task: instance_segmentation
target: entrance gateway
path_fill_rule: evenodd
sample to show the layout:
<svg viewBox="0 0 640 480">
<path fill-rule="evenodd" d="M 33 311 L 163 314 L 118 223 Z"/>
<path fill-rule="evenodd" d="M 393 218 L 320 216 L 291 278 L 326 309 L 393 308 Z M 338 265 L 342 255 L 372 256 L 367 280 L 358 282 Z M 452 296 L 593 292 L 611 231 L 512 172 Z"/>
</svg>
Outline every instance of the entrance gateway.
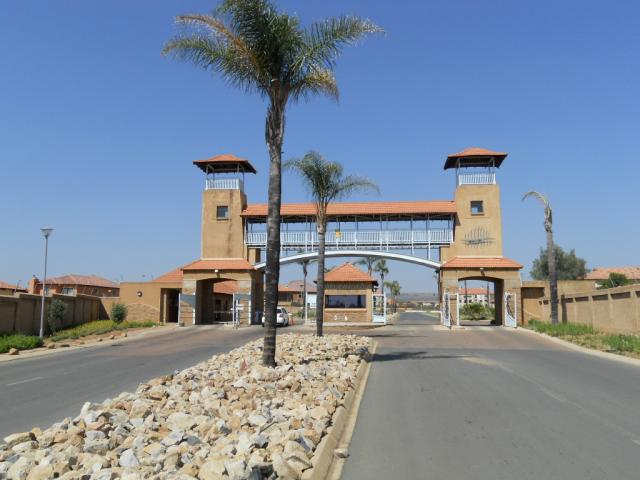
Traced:
<svg viewBox="0 0 640 480">
<path fill-rule="evenodd" d="M 444 325 L 458 325 L 460 321 L 458 285 L 463 280 L 479 280 L 492 283 L 497 325 L 515 326 L 521 322 L 521 308 L 517 308 L 521 284 L 520 264 L 503 256 L 500 190 L 495 178 L 508 153 L 478 148 L 469 148 L 445 158 L 444 169 L 455 171 L 454 200 L 436 200 L 333 203 L 329 205 L 326 241 L 327 257 L 376 257 L 408 262 L 424 266 L 425 284 L 435 270 L 441 304 L 441 318 Z M 216 302 L 224 292 L 216 291 L 218 285 L 233 285 L 233 301 L 230 293 L 228 298 L 233 307 L 229 317 L 239 319 L 241 324 L 257 323 L 262 315 L 264 300 L 264 255 L 267 239 L 267 204 L 249 204 L 244 190 L 245 174 L 258 172 L 249 161 L 227 154 L 193 162 L 205 175 L 205 188 L 202 195 L 201 257 L 151 282 L 148 288 L 155 287 L 163 291 L 176 290 L 180 292 L 179 315 L 181 324 L 200 324 L 215 321 Z M 316 258 L 318 245 L 315 221 L 315 203 L 284 203 L 281 207 L 281 265 Z M 374 293 L 366 307 L 366 315 L 350 315 L 359 322 L 383 322 L 386 317 L 386 297 Z M 157 308 L 161 322 L 167 301 L 162 294 L 152 294 L 145 290 L 144 296 L 138 295 L 138 302 Z M 160 297 L 158 306 L 150 304 Z M 163 285 L 162 278 L 172 282 Z"/>
</svg>

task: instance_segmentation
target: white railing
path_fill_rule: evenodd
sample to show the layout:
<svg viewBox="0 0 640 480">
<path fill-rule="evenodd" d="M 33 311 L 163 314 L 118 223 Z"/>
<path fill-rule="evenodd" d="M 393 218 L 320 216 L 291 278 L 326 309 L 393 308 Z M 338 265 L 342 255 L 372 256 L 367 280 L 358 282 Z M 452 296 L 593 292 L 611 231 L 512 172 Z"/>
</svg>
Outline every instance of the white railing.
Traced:
<svg viewBox="0 0 640 480">
<path fill-rule="evenodd" d="M 206 190 L 218 189 L 243 190 L 243 181 L 239 178 L 206 178 Z"/>
<path fill-rule="evenodd" d="M 480 173 L 458 174 L 457 178 L 458 180 L 458 185 L 488 185 L 496 183 L 495 179 L 495 175 L 494 171 L 489 173 Z"/>
<path fill-rule="evenodd" d="M 360 246 L 367 247 L 375 247 L 385 249 L 391 247 L 410 246 L 422 246 L 451 244 L 453 240 L 453 231 L 449 229 L 437 229 L 439 230 L 415 231 L 408 230 L 404 231 L 345 231 L 339 232 L 335 231 L 327 232 L 325 236 L 326 245 L 330 247 L 356 247 Z M 306 249 L 316 246 L 318 242 L 317 232 L 281 232 L 281 247 L 286 248 L 296 247 Z M 267 232 L 249 232 L 246 236 L 246 244 L 250 246 L 266 246 Z"/>
</svg>

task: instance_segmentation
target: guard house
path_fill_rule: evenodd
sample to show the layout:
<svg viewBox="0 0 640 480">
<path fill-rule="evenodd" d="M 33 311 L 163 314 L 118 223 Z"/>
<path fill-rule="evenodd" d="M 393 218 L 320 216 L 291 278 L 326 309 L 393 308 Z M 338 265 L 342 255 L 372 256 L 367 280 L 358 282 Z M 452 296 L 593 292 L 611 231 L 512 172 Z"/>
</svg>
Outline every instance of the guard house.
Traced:
<svg viewBox="0 0 640 480">
<path fill-rule="evenodd" d="M 352 263 L 347 262 L 334 268 L 325 274 L 324 313 L 324 321 L 329 323 L 334 322 L 355 322 L 360 323 L 374 321 L 373 291 L 378 282 L 368 274 L 355 267 Z"/>
<path fill-rule="evenodd" d="M 253 323 L 255 314 L 255 305 L 260 305 L 262 297 L 262 276 L 255 268 L 253 264 L 260 260 L 258 250 L 249 250 L 244 241 L 244 224 L 241 213 L 248 206 L 244 189 L 245 173 L 257 174 L 256 170 L 248 160 L 225 154 L 202 160 L 192 162 L 205 173 L 205 187 L 202 198 L 201 255 L 199 259 L 182 267 L 183 277 L 180 307 L 180 322 L 197 324 L 214 322 L 220 317 L 222 312 L 216 310 L 217 305 L 215 299 L 216 284 L 233 281 L 237 287 L 233 295 L 234 311 L 241 312 L 243 323 Z"/>
<path fill-rule="evenodd" d="M 496 319 L 494 323 L 515 326 L 519 315 L 517 307 L 521 284 L 520 271 L 522 267 L 519 262 L 503 257 L 501 207 L 499 186 L 496 181 L 496 172 L 507 157 L 507 153 L 478 148 L 470 148 L 448 156 L 444 166 L 444 170 L 455 170 L 456 177 L 455 196 L 456 213 L 454 242 L 440 249 L 442 267 L 439 271 L 439 280 L 442 302 L 444 323 L 459 323 L 458 308 L 458 294 L 459 282 L 466 280 L 479 280 L 492 282 L 494 287 Z"/>
</svg>

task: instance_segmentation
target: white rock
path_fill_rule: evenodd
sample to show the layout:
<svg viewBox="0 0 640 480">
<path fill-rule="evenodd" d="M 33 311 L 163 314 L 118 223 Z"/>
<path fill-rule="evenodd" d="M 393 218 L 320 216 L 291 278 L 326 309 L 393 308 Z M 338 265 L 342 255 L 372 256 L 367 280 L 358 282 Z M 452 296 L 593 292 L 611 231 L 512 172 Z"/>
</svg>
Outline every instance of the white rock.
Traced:
<svg viewBox="0 0 640 480">
<path fill-rule="evenodd" d="M 140 466 L 140 463 L 132 449 L 127 449 L 120 455 L 119 462 L 120 466 L 127 468 L 134 468 Z"/>
</svg>

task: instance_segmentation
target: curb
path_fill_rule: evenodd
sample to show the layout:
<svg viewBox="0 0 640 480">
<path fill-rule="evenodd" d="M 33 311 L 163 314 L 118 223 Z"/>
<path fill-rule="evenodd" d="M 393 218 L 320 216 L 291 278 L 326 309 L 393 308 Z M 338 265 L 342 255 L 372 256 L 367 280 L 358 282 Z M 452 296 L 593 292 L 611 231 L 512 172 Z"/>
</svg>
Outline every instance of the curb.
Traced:
<svg viewBox="0 0 640 480">
<path fill-rule="evenodd" d="M 566 347 L 570 349 L 601 358 L 615 361 L 638 367 L 640 367 L 640 359 L 637 359 L 613 353 L 605 352 L 600 350 L 592 349 L 555 337 L 523 327 L 515 329 L 515 331 L 525 332 L 532 335 L 542 337 L 555 343 Z"/>
<path fill-rule="evenodd" d="M 354 388 L 346 396 L 343 404 L 337 408 L 332 419 L 332 426 L 328 429 L 327 433 L 321 440 L 311 461 L 313 468 L 303 471 L 302 480 L 321 480 L 331 478 L 339 479 L 345 460 L 334 457 L 334 450 L 342 443 L 349 443 L 361 401 L 363 396 L 372 362 L 378 343 L 374 340 L 370 351 L 361 364 L 356 375 Z"/>
<path fill-rule="evenodd" d="M 138 333 L 124 337 L 120 336 L 112 340 L 103 340 L 103 342 L 93 341 L 90 343 L 65 347 L 58 347 L 54 349 L 48 349 L 45 347 L 39 347 L 38 349 L 26 350 L 21 351 L 19 355 L 11 356 L 7 354 L 0 354 L 0 364 L 14 361 L 31 359 L 59 353 L 68 352 L 94 347 L 110 346 L 114 343 L 123 343 L 135 340 L 145 336 L 153 335 L 172 331 L 180 327 L 174 326 L 166 327 L 159 324 L 162 328 L 153 327 L 142 329 Z"/>
</svg>

